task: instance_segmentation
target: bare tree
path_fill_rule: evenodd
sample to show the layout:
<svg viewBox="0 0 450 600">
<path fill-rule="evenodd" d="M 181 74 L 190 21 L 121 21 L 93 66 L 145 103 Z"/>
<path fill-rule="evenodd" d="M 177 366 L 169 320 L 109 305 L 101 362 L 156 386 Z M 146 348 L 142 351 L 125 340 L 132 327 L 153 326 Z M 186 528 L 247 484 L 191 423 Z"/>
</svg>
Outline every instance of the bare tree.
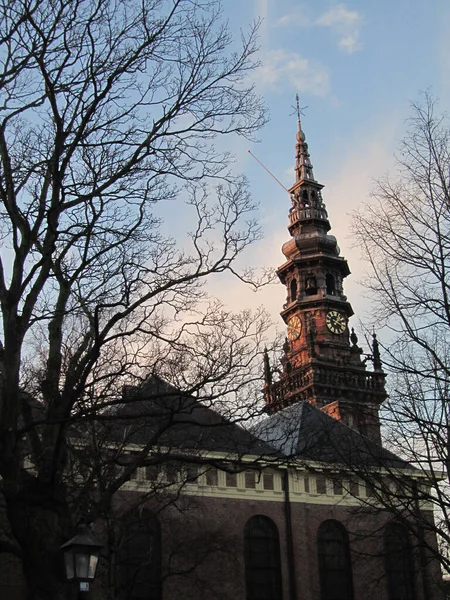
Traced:
<svg viewBox="0 0 450 600">
<path fill-rule="evenodd" d="M 265 315 L 232 314 L 207 299 L 201 283 L 210 275 L 227 271 L 250 282 L 252 273 L 236 271 L 235 260 L 260 234 L 245 182 L 229 172 L 230 157 L 214 148 L 214 138 L 224 134 L 252 135 L 265 121 L 262 104 L 245 78 L 254 67 L 256 26 L 242 36 L 240 49 L 230 50 L 232 38 L 220 18 L 220 4 L 214 0 L 148 0 L 144 2 L 99 0 L 4 0 L 0 3 L 1 25 L 0 175 L 1 225 L 0 302 L 2 317 L 0 424 L 0 476 L 6 523 L 0 538 L 0 550 L 12 553 L 21 559 L 30 598 L 49 600 L 58 596 L 58 548 L 69 536 L 74 516 L 87 511 L 90 520 L 99 515 L 118 488 L 144 460 L 142 454 L 101 486 L 92 471 L 88 472 L 96 488 L 87 508 L 83 485 L 76 496 L 66 474 L 71 470 L 69 446 L 74 436 L 89 432 L 91 447 L 96 448 L 99 422 L 112 422 L 115 406 L 121 406 L 123 385 L 135 384 L 152 373 L 169 378 L 187 397 L 192 394 L 211 402 L 226 395 L 231 399 L 259 377 L 256 362 L 266 324 Z M 190 236 L 182 240 L 163 234 L 161 215 L 179 212 L 183 192 Z"/>
<path fill-rule="evenodd" d="M 425 93 L 423 104 L 414 104 L 407 135 L 400 147 L 395 175 L 378 182 L 371 202 L 363 206 L 353 218 L 353 235 L 371 265 L 365 283 L 371 294 L 377 326 L 385 329 L 384 363 L 387 371 L 390 397 L 384 406 L 383 417 L 386 444 L 398 455 L 411 462 L 416 474 L 408 479 L 403 472 L 384 466 L 378 477 L 371 476 L 377 500 L 407 524 L 422 544 L 427 540 L 427 532 L 438 534 L 439 549 L 428 544 L 447 572 L 450 568 L 448 557 L 450 505 L 450 414 L 449 410 L 450 358 L 448 343 L 450 335 L 450 194 L 450 131 L 447 116 L 437 114 L 435 100 Z M 435 521 L 430 520 L 429 513 L 420 509 L 425 506 L 434 510 Z"/>
</svg>

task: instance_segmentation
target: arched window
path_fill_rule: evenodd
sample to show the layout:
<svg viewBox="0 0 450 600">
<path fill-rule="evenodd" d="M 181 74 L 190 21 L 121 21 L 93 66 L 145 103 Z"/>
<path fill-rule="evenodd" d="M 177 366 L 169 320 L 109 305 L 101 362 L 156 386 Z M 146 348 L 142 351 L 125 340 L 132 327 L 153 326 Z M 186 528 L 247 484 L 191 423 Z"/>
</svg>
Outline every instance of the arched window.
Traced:
<svg viewBox="0 0 450 600">
<path fill-rule="evenodd" d="M 313 275 L 309 274 L 305 276 L 305 291 L 307 295 L 313 295 L 317 294 L 317 284 L 316 279 Z"/>
<path fill-rule="evenodd" d="M 246 595 L 246 600 L 282 600 L 281 574 L 279 540 L 278 530 L 274 522 L 266 516 L 256 515 L 248 520 L 244 529 L 245 557 Z"/>
<path fill-rule="evenodd" d="M 415 600 L 413 563 L 410 543 L 407 529 L 401 523 L 389 523 L 385 528 L 384 536 L 385 548 L 386 569 L 388 578 L 389 600 Z"/>
<path fill-rule="evenodd" d="M 353 600 L 353 593 L 352 574 L 350 554 L 348 534 L 344 526 L 339 522 L 332 520 L 327 520 L 320 525 L 318 532 L 318 547 L 319 569 L 321 592 L 321 600 Z"/>
<path fill-rule="evenodd" d="M 331 274 L 327 274 L 326 277 L 326 286 L 327 294 L 330 295 L 335 295 L 336 293 L 335 279 L 333 275 Z"/>
<path fill-rule="evenodd" d="M 128 517 L 123 530 L 119 555 L 120 580 L 121 596 L 124 600 L 161 600 L 161 542 L 159 521 L 150 511 L 144 510 L 141 514 Z"/>
<path fill-rule="evenodd" d="M 294 302 L 297 298 L 297 281 L 294 277 L 294 279 L 292 279 L 290 286 L 290 291 L 291 301 Z"/>
</svg>

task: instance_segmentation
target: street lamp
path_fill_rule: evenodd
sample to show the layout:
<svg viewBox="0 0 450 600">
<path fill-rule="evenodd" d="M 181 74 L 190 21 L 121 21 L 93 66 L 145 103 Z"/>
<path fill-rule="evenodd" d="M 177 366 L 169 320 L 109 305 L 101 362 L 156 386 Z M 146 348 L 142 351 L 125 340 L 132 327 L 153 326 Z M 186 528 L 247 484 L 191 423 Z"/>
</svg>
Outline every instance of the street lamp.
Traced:
<svg viewBox="0 0 450 600">
<path fill-rule="evenodd" d="M 87 525 L 83 524 L 79 526 L 79 533 L 61 546 L 64 556 L 67 581 L 74 581 L 79 583 L 79 592 L 89 592 L 89 584 L 95 577 L 99 554 L 103 544 L 99 541 L 90 536 Z"/>
</svg>

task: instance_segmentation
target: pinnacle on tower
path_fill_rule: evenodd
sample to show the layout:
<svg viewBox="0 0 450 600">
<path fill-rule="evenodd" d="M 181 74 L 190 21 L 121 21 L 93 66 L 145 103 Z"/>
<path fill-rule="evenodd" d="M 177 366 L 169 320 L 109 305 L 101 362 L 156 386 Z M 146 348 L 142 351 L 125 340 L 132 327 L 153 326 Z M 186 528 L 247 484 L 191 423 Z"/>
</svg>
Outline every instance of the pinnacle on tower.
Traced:
<svg viewBox="0 0 450 600">
<path fill-rule="evenodd" d="M 267 347 L 265 347 L 264 350 L 263 357 L 264 371 L 264 375 L 265 385 L 271 385 L 272 383 L 272 375 L 269 358 Z"/>
<path fill-rule="evenodd" d="M 379 348 L 379 345 L 376 334 L 374 331 L 372 335 L 373 340 L 372 347 L 372 352 L 374 369 L 378 371 L 382 371 L 382 366 Z"/>
</svg>

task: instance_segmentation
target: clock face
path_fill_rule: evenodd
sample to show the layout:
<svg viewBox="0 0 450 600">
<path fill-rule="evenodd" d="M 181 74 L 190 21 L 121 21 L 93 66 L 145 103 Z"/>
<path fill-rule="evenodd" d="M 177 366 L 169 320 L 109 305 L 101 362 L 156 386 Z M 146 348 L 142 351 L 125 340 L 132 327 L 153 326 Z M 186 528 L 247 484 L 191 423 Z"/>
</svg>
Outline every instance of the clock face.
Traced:
<svg viewBox="0 0 450 600">
<path fill-rule="evenodd" d="M 288 340 L 293 341 L 299 338 L 302 330 L 302 323 L 299 317 L 298 316 L 294 316 L 289 319 L 288 324 Z"/>
<path fill-rule="evenodd" d="M 331 310 L 327 313 L 326 320 L 326 324 L 328 328 L 332 333 L 337 334 L 341 334 L 345 332 L 346 326 L 346 320 L 345 316 L 341 313 L 335 310 Z"/>
</svg>

